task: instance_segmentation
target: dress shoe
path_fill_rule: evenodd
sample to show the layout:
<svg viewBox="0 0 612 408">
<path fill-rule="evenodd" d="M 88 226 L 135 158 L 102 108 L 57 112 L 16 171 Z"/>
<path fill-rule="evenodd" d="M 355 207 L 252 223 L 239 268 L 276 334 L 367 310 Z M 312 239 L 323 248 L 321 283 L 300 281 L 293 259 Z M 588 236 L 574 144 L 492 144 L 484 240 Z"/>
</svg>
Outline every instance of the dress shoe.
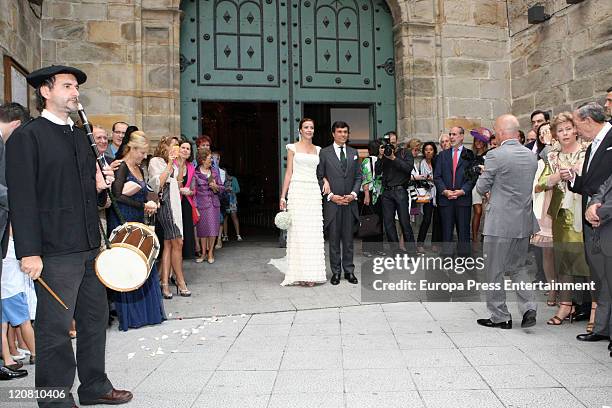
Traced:
<svg viewBox="0 0 612 408">
<path fill-rule="evenodd" d="M 80 400 L 81 405 L 95 405 L 100 404 L 113 405 L 117 405 L 126 403 L 132 400 L 133 395 L 130 391 L 113 389 L 107 394 L 97 399 L 93 400 Z"/>
<path fill-rule="evenodd" d="M 340 282 L 340 274 L 332 274 L 332 276 L 330 280 L 330 283 L 333 285 L 338 285 Z"/>
<path fill-rule="evenodd" d="M 594 333 L 583 333 L 585 334 L 580 334 L 576 336 L 576 339 L 580 341 L 593 342 L 605 340 L 609 340 L 611 339 L 607 336 Z"/>
<path fill-rule="evenodd" d="M 349 273 L 344 275 L 346 280 L 348 280 L 349 283 L 353 284 L 357 284 L 358 282 L 358 280 L 353 273 Z"/>
<path fill-rule="evenodd" d="M 0 381 L 12 380 L 13 379 L 24 377 L 28 375 L 28 372 L 25 370 L 12 370 L 8 368 L 2 366 L 1 368 L 0 366 Z"/>
<path fill-rule="evenodd" d="M 611 351 L 612 351 L 612 341 L 610 341 L 608 345 L 608 350 Z"/>
<path fill-rule="evenodd" d="M 5 365 L 5 368 L 9 369 L 13 371 L 15 371 L 20 369 L 23 367 L 23 363 L 19 362 L 15 362 L 14 364 L 9 365 Z"/>
<path fill-rule="evenodd" d="M 492 319 L 478 319 L 477 322 L 479 325 L 492 328 L 511 329 L 512 327 L 512 320 L 507 321 L 505 322 L 495 323 L 490 320 Z"/>
<path fill-rule="evenodd" d="M 526 328 L 531 327 L 536 325 L 536 311 L 534 310 L 527 310 L 523 316 L 522 323 L 521 321 L 521 326 L 522 328 Z"/>
</svg>

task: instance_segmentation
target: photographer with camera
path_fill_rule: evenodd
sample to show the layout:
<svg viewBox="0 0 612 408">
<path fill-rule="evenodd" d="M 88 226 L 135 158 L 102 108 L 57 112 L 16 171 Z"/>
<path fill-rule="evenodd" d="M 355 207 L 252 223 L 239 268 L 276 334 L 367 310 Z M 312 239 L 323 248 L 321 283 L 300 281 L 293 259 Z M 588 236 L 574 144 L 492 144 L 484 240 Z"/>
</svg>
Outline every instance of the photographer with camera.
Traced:
<svg viewBox="0 0 612 408">
<path fill-rule="evenodd" d="M 410 181 L 414 160 L 410 152 L 397 147 L 397 133 L 389 132 L 383 137 L 376 166 L 376 173 L 382 175 L 383 192 L 381 198 L 385 232 L 390 243 L 398 243 L 399 239 L 395 227 L 395 213 L 397 212 L 408 252 L 416 253 L 415 241 L 410 222 L 410 217 L 408 203 L 409 198 L 406 190 Z"/>
</svg>

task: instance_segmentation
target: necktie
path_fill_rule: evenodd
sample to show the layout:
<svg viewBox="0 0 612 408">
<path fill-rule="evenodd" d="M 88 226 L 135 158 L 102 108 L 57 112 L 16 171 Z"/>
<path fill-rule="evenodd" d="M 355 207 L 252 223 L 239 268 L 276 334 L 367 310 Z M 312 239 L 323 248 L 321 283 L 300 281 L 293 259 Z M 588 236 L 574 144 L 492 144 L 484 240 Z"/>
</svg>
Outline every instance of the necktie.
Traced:
<svg viewBox="0 0 612 408">
<path fill-rule="evenodd" d="M 452 173 L 453 179 L 452 177 L 453 183 L 453 188 L 455 187 L 456 171 L 457 166 L 458 162 L 458 153 L 459 149 L 457 148 L 453 148 L 454 152 L 453 153 L 453 162 Z"/>
<path fill-rule="evenodd" d="M 340 156 L 341 166 L 343 171 L 346 171 L 347 165 L 347 161 L 346 156 L 344 150 L 344 146 L 340 146 Z"/>
</svg>

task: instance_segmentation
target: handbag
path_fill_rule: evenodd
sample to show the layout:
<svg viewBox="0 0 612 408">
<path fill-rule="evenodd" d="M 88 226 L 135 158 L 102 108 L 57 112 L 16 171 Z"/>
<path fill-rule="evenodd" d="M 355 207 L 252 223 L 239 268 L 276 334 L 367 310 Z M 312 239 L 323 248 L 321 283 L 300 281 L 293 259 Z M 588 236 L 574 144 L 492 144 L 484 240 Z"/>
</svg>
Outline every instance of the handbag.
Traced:
<svg viewBox="0 0 612 408">
<path fill-rule="evenodd" d="M 192 217 L 193 223 L 194 225 L 198 223 L 200 219 L 200 215 L 199 211 L 196 206 L 193 206 L 192 209 Z"/>
<path fill-rule="evenodd" d="M 430 190 L 422 187 L 417 187 L 416 190 L 417 195 L 416 200 L 417 203 L 422 203 L 422 204 L 431 202 L 432 198 L 431 193 L 430 195 Z"/>
<path fill-rule="evenodd" d="M 359 226 L 357 234 L 358 238 L 367 238 L 380 235 L 382 232 L 382 224 L 379 216 L 371 209 L 371 214 L 363 214 L 363 210 L 367 206 L 364 205 L 361 210 L 359 217 Z M 368 206 L 367 207 L 372 208 Z"/>
</svg>

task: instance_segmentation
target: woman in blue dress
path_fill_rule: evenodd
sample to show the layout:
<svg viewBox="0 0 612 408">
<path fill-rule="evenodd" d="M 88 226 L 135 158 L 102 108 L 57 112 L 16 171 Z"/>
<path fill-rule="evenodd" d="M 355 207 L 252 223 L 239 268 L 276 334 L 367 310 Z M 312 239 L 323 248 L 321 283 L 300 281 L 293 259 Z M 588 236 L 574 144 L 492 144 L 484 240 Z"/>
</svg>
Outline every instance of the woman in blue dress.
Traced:
<svg viewBox="0 0 612 408">
<path fill-rule="evenodd" d="M 148 152 L 148 142 L 143 131 L 136 131 L 131 134 L 122 163 L 115 173 L 115 180 L 112 186 L 113 194 L 117 202 L 117 207 L 126 222 L 144 222 L 144 214 L 151 215 L 157 211 L 157 204 L 152 201 L 147 201 L 147 187 L 140 164 Z M 126 331 L 131 328 L 161 323 L 165 318 L 157 268 L 154 265 L 148 278 L 140 288 L 129 292 L 114 292 L 114 301 L 119 319 L 119 330 Z M 120 224 L 119 218 L 112 207 L 108 217 L 109 233 Z"/>
</svg>

